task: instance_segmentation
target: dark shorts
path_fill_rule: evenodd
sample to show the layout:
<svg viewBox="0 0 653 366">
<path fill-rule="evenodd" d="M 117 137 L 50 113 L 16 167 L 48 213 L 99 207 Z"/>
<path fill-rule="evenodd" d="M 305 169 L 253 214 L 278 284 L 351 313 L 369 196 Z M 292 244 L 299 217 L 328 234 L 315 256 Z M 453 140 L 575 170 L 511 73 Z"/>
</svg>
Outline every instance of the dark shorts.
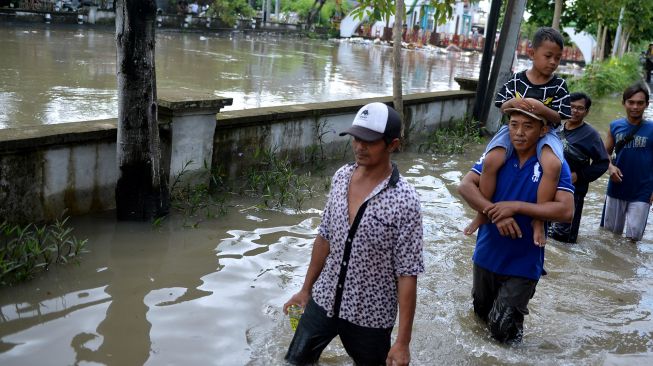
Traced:
<svg viewBox="0 0 653 366">
<path fill-rule="evenodd" d="M 473 269 L 473 285 L 472 292 L 474 311 L 480 318 L 486 322 L 493 337 L 502 342 L 520 342 L 522 338 L 524 316 L 529 313 L 527 307 L 529 300 L 533 297 L 538 281 L 525 278 L 499 275 L 474 264 Z"/>
<path fill-rule="evenodd" d="M 324 349 L 336 335 L 340 336 L 341 341 L 347 353 L 354 361 L 356 365 L 384 365 L 390 346 L 392 328 L 372 328 L 359 326 L 342 319 L 327 317 L 325 310 L 318 305 L 311 299 L 307 305 L 299 323 L 285 358 L 291 364 L 299 365 L 316 364 Z"/>
</svg>

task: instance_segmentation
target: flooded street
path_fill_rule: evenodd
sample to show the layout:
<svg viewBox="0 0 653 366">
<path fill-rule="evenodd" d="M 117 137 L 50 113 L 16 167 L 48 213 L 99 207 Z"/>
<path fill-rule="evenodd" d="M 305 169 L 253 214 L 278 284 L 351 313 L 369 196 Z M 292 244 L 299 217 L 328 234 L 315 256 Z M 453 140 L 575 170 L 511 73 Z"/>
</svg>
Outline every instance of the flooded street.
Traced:
<svg viewBox="0 0 653 366">
<path fill-rule="evenodd" d="M 160 227 L 144 224 L 114 222 L 114 212 L 74 218 L 75 235 L 89 240 L 88 251 L 79 265 L 58 266 L 28 283 L 0 290 L 0 365 L 54 365 L 163 365 L 280 365 L 293 333 L 280 307 L 302 284 L 325 197 L 322 190 L 305 204 L 304 211 L 257 209 L 258 200 L 243 198 L 232 198 L 227 216 L 202 222 L 197 229 L 183 228 L 183 218 L 174 215 Z M 577 246 L 548 241 L 545 266 L 549 274 L 541 279 L 526 319 L 524 343 L 513 348 L 495 343 L 473 313 L 471 303 L 471 256 L 475 240 L 460 233 L 473 214 L 455 192 L 456 186 L 484 148 L 479 144 L 462 155 L 444 156 L 406 152 L 394 156 L 404 175 L 416 186 L 423 205 L 426 273 L 419 278 L 417 307 L 412 346 L 413 365 L 495 365 L 499 364 L 572 365 L 650 365 L 653 361 L 653 220 L 650 216 L 647 230 L 641 243 L 633 244 L 598 228 L 607 178 L 603 176 L 591 188 L 587 197 Z M 619 113 L 619 103 L 605 101 L 593 107 L 589 120 L 605 135 L 608 121 Z M 336 340 L 324 352 L 321 365 L 349 365 L 351 361 Z M 326 170 L 328 176 L 340 163 Z"/>
</svg>

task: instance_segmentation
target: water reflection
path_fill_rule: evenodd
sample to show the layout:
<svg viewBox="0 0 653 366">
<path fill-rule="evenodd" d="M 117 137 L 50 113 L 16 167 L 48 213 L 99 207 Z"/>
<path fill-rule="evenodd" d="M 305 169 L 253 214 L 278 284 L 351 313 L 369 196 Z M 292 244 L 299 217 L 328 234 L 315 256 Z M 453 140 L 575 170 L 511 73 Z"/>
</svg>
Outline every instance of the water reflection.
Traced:
<svg viewBox="0 0 653 366">
<path fill-rule="evenodd" d="M 240 33 L 222 34 L 173 33 L 158 32 L 156 48 L 157 84 L 159 88 L 194 90 L 234 98 L 233 109 L 361 98 L 392 94 L 391 48 L 383 45 L 342 43 L 283 37 L 269 34 L 251 36 Z M 117 114 L 115 43 L 113 29 L 93 29 L 74 26 L 14 25 L 2 24 L 0 29 L 3 33 L 0 44 L 4 56 L 0 60 L 0 128 L 112 118 Z M 403 50 L 403 88 L 405 93 L 458 89 L 453 77 L 458 75 L 472 77 L 477 76 L 480 57 L 477 53 L 443 55 L 427 50 Z"/>
</svg>

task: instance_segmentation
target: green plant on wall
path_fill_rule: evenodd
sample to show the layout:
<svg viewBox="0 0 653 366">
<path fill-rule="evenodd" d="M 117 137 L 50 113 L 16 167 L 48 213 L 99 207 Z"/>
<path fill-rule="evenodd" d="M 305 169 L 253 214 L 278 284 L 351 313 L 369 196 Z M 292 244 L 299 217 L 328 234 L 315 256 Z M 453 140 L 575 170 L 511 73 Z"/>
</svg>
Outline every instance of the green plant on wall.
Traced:
<svg viewBox="0 0 653 366">
<path fill-rule="evenodd" d="M 418 152 L 428 152 L 438 154 L 459 154 L 464 152 L 466 148 L 472 145 L 477 145 L 483 143 L 483 139 L 480 135 L 480 131 L 477 123 L 468 118 L 465 118 L 460 120 L 450 121 L 448 125 L 436 129 L 427 135 L 425 142 L 418 145 Z"/>
<path fill-rule="evenodd" d="M 11 224 L 6 221 L 0 222 L 0 285 L 9 285 L 33 278 L 35 274 L 42 270 L 46 270 L 54 263 L 66 263 L 79 257 L 87 243 L 87 239 L 81 240 L 72 235 L 73 229 L 67 225 L 68 217 L 56 220 L 53 224 L 46 224 L 41 226 L 31 223 L 24 226 Z"/>
<path fill-rule="evenodd" d="M 248 183 L 248 192 L 260 196 L 263 204 L 267 207 L 272 208 L 276 208 L 284 206 L 291 206 L 298 210 L 300 210 L 305 199 L 313 195 L 313 189 L 310 178 L 310 173 L 302 174 L 296 166 L 291 163 L 288 157 L 280 156 L 275 148 L 266 149 L 258 148 L 254 152 L 252 158 L 256 163 L 248 169 L 245 176 Z"/>
<path fill-rule="evenodd" d="M 253 17 L 255 13 L 254 9 L 249 4 L 246 0 L 214 0 L 206 14 L 210 17 L 215 17 L 219 19 L 228 26 L 234 26 L 238 19 L 245 18 L 249 19 Z"/>
<path fill-rule="evenodd" d="M 170 191 L 172 208 L 182 213 L 184 220 L 184 226 L 197 228 L 203 219 L 209 219 L 226 214 L 226 195 L 222 188 L 224 188 L 224 170 L 221 166 L 210 168 L 206 162 L 193 179 L 187 179 L 189 172 L 188 168 L 193 162 L 192 160 L 187 162 L 175 176 Z M 156 227 L 162 225 L 162 220 L 155 220 L 152 225 Z"/>
</svg>

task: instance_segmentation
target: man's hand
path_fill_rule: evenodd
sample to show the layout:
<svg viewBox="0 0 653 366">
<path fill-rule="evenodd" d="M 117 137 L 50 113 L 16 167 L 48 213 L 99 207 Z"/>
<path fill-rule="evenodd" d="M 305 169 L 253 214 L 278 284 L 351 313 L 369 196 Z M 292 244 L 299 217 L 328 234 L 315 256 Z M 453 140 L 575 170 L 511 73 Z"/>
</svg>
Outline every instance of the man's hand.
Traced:
<svg viewBox="0 0 653 366">
<path fill-rule="evenodd" d="M 408 344 L 399 343 L 395 343 L 391 348 L 386 359 L 386 366 L 405 366 L 409 365 L 410 359 L 410 353 Z"/>
<path fill-rule="evenodd" d="M 291 297 L 283 306 L 283 310 L 284 314 L 288 315 L 288 307 L 292 305 L 298 305 L 302 307 L 303 308 L 305 308 L 310 298 L 310 293 L 311 292 L 302 290 L 291 296 L 293 297 Z"/>
<path fill-rule="evenodd" d="M 522 237 L 522 233 L 516 221 L 512 217 L 508 217 L 499 221 L 495 223 L 499 232 L 503 236 L 509 236 L 513 239 L 520 238 Z"/>
<path fill-rule="evenodd" d="M 616 183 L 621 183 L 622 181 L 623 176 L 621 170 L 616 166 L 610 163 L 608 168 L 608 172 L 611 180 Z"/>
<path fill-rule="evenodd" d="M 577 174 L 576 172 L 572 172 L 571 174 L 572 184 L 576 183 L 577 179 Z"/>
<path fill-rule="evenodd" d="M 514 201 L 503 201 L 492 204 L 482 212 L 487 215 L 491 220 L 494 223 L 498 222 L 506 218 L 512 217 L 517 213 L 518 209 L 519 203 Z"/>
</svg>

